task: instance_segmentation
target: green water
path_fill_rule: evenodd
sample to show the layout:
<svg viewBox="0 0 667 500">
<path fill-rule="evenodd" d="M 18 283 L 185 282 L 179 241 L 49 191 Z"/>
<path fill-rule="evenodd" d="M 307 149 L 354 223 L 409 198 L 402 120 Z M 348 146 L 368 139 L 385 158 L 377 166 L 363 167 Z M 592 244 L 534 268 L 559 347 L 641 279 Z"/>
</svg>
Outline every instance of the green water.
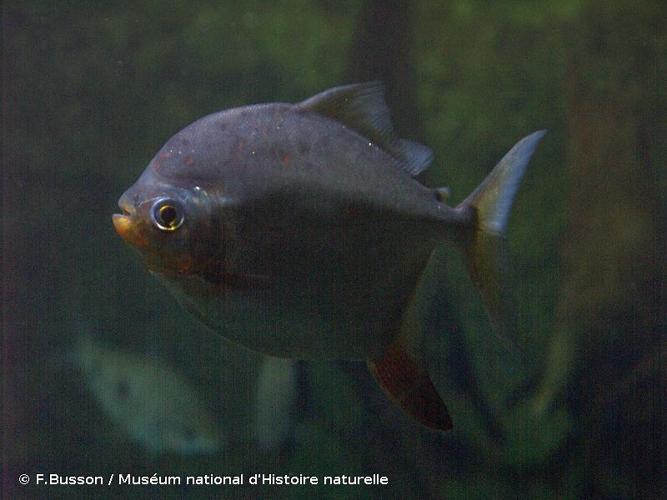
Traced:
<svg viewBox="0 0 667 500">
<path fill-rule="evenodd" d="M 35 0 L 3 3 L 2 275 L 3 279 L 2 402 L 3 498 L 125 497 L 326 498 L 658 498 L 665 495 L 666 266 L 665 253 L 667 11 L 661 1 L 480 2 L 471 0 L 417 1 L 154 2 L 40 2 Z M 429 186 L 450 186 L 454 204 L 471 192 L 510 146 L 535 129 L 550 129 L 531 163 L 509 222 L 513 297 L 519 306 L 518 342 L 524 355 L 523 365 L 511 360 L 494 338 L 479 299 L 454 248 L 443 252 L 438 295 L 427 314 L 426 355 L 433 380 L 454 419 L 454 430 L 444 435 L 421 428 L 389 403 L 361 363 L 298 363 L 293 407 L 276 421 L 276 430 L 288 429 L 277 445 L 262 450 L 253 431 L 262 358 L 223 342 L 187 315 L 114 232 L 110 221 L 118 198 L 171 135 L 200 116 L 229 107 L 269 101 L 296 102 L 334 85 L 376 79 L 384 81 L 395 127 L 401 135 L 433 147 L 437 160 L 420 179 Z M 72 352 L 82 336 L 160 363 L 187 382 L 223 437 L 218 451 L 209 455 L 149 451 L 114 418 L 89 388 Z M 36 484 L 39 475 L 100 476 L 112 487 Z M 318 476 L 318 485 L 251 485 L 252 474 Z M 181 477 L 181 486 L 118 485 L 120 475 Z M 388 485 L 324 485 L 324 476 L 373 476 L 387 476 Z M 244 485 L 186 485 L 186 476 L 237 476 L 244 473 Z M 28 473 L 29 485 L 20 485 L 19 475 Z"/>
</svg>

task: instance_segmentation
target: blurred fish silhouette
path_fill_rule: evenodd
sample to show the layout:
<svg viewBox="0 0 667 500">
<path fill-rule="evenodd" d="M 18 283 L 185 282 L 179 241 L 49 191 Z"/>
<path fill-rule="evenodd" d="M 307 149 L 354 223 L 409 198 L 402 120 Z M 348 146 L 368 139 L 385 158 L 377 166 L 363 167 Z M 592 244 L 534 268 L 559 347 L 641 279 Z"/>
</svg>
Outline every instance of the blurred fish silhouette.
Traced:
<svg viewBox="0 0 667 500">
<path fill-rule="evenodd" d="M 297 401 L 298 367 L 294 360 L 266 356 L 261 364 L 257 380 L 257 387 L 254 426 L 254 433 L 259 449 L 266 451 L 278 450 L 288 442 L 294 426 L 295 409 Z"/>
<path fill-rule="evenodd" d="M 451 429 L 450 415 L 434 387 L 422 359 L 420 329 L 413 325 L 416 290 L 435 247 L 448 240 L 463 250 L 473 281 L 478 287 L 498 333 L 506 337 L 513 333 L 513 316 L 503 281 L 504 234 L 512 202 L 529 160 L 544 132 L 536 132 L 517 143 L 470 196 L 454 208 L 446 204 L 448 189 L 428 189 L 413 178 L 428 167 L 433 157 L 430 148 L 395 137 L 380 83 L 364 83 L 333 88 L 297 104 L 274 103 L 237 108 L 206 116 L 180 131 L 163 146 L 134 185 L 118 201 L 123 213 L 112 216 L 118 234 L 141 253 L 150 271 L 159 276 L 185 308 L 218 333 L 249 348 L 278 357 L 310 359 L 363 359 L 388 396 L 409 414 L 431 428 Z"/>
<path fill-rule="evenodd" d="M 109 418 L 131 438 L 151 453 L 208 454 L 216 452 L 220 446 L 220 437 L 212 418 L 197 398 L 193 389 L 182 376 L 155 359 L 134 353 L 107 348 L 87 337 L 81 337 L 72 358 L 82 373 L 88 388 Z"/>
</svg>

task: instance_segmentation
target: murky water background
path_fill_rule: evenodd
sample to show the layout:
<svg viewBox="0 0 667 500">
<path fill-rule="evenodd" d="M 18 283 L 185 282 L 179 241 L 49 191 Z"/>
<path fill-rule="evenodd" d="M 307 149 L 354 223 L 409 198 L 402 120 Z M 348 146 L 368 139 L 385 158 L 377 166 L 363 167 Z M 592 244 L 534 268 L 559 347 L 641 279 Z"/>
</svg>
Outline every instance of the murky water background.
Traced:
<svg viewBox="0 0 667 500">
<path fill-rule="evenodd" d="M 123 494 L 176 497 L 397 498 L 659 498 L 665 487 L 665 201 L 666 12 L 662 2 L 484 2 L 345 1 L 112 3 L 13 1 L 3 5 L 3 320 L 2 371 L 3 490 L 9 498 L 84 495 L 111 497 Z M 383 79 L 398 132 L 433 147 L 437 159 L 422 179 L 428 186 L 451 186 L 453 203 L 464 199 L 516 139 L 543 127 L 550 131 L 534 158 L 510 220 L 509 237 L 513 258 L 512 290 L 520 309 L 519 341 L 527 362 L 515 365 L 494 339 L 479 300 L 454 249 L 443 250 L 438 298 L 429 310 L 426 350 L 432 376 L 454 419 L 454 431 L 439 435 L 412 422 L 386 400 L 361 362 L 265 364 L 260 356 L 224 342 L 189 318 L 113 231 L 110 218 L 118 199 L 168 137 L 198 117 L 228 107 L 267 101 L 295 102 L 339 83 Z M 196 476 L 245 474 L 245 486 L 36 486 L 37 474 L 74 475 Z M 247 480 L 253 474 L 388 476 L 387 486 L 250 486 Z M 29 474 L 29 485 L 20 485 L 19 474 Z"/>
</svg>

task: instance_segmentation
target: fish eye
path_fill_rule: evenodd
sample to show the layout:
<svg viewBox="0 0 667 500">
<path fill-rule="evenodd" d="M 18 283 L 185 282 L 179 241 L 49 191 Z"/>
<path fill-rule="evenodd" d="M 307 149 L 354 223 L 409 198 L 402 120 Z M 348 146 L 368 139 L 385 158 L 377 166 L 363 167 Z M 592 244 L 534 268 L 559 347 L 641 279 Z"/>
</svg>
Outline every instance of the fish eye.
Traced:
<svg viewBox="0 0 667 500">
<path fill-rule="evenodd" d="M 153 221 L 160 230 L 167 231 L 174 231 L 180 227 L 184 220 L 183 212 L 179 204 L 173 200 L 164 198 L 156 201 L 152 207 L 151 214 Z"/>
</svg>

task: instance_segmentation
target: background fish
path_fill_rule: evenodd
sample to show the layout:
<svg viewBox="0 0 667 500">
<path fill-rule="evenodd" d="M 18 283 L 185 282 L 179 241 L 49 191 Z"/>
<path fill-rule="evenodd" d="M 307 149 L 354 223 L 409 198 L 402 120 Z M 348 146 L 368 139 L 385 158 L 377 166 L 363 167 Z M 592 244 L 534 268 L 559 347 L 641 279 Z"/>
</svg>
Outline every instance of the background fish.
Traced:
<svg viewBox="0 0 667 500">
<path fill-rule="evenodd" d="M 117 232 L 142 253 L 150 270 L 159 276 L 187 309 L 215 331 L 254 350 L 281 357 L 327 359 L 365 359 L 379 384 L 400 407 L 429 427 L 449 430 L 452 422 L 420 358 L 420 331 L 410 318 L 417 286 L 434 248 L 447 239 L 464 250 L 472 278 L 480 290 L 497 331 L 505 336 L 513 331 L 513 315 L 503 288 L 503 237 L 512 202 L 529 159 L 544 132 L 536 132 L 519 142 L 465 201 L 453 209 L 445 204 L 444 190 L 428 189 L 412 178 L 430 165 L 433 155 L 429 148 L 394 136 L 381 85 L 374 82 L 333 88 L 295 105 L 275 103 L 228 110 L 201 118 L 171 138 L 152 160 L 137 182 L 118 201 L 123 213 L 112 216 Z"/>
<path fill-rule="evenodd" d="M 221 437 L 213 419 L 197 396 L 195 391 L 183 376 L 161 362 L 149 357 L 106 347 L 87 337 L 81 337 L 72 358 L 83 375 L 87 387 L 108 417 L 132 439 L 151 453 L 208 454 L 217 452 L 221 445 Z"/>
<path fill-rule="evenodd" d="M 287 443 L 295 424 L 295 415 L 297 399 L 298 371 L 297 363 L 293 360 L 271 357 L 267 357 L 261 362 L 257 379 L 257 388 L 254 421 L 254 434 L 259 448 L 266 451 L 278 449 Z"/>
</svg>

